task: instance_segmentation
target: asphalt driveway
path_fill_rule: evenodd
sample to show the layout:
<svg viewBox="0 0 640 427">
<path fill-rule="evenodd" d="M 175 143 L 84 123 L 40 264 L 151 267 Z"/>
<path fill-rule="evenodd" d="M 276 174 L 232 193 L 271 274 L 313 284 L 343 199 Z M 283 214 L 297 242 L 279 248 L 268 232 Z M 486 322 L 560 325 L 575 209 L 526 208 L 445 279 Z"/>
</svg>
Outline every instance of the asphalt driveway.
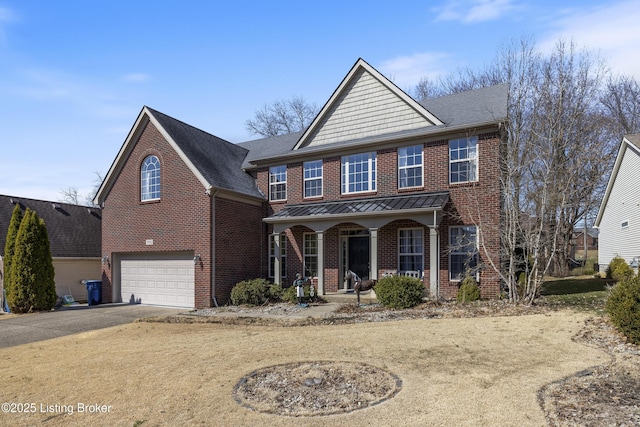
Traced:
<svg viewBox="0 0 640 427">
<path fill-rule="evenodd" d="M 55 311 L 20 315 L 3 318 L 0 314 L 0 348 L 4 348 L 58 337 L 98 329 L 129 323 L 139 318 L 154 316 L 175 314 L 188 311 L 189 309 L 172 308 L 130 304 L 106 304 L 92 306 L 82 305 L 63 308 Z"/>
</svg>

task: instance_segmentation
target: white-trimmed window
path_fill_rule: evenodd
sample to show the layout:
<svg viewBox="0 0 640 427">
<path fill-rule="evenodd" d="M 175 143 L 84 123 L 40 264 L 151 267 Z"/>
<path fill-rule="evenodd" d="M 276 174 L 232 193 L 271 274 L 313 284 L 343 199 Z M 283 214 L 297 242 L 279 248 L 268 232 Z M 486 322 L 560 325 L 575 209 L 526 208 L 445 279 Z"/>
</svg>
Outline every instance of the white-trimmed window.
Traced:
<svg viewBox="0 0 640 427">
<path fill-rule="evenodd" d="M 423 271 L 424 259 L 424 228 L 409 228 L 407 229 L 399 229 L 399 239 L 398 243 L 399 261 L 399 271 Z"/>
<path fill-rule="evenodd" d="M 141 201 L 160 200 L 160 163 L 158 157 L 151 155 L 144 159 L 141 169 L 141 176 L 140 180 L 141 186 Z"/>
<path fill-rule="evenodd" d="M 304 249 L 303 247 L 304 257 L 304 277 L 318 277 L 318 241 L 316 233 L 303 233 L 303 241 Z"/>
<path fill-rule="evenodd" d="M 449 228 L 449 264 L 450 280 L 455 281 L 462 280 L 467 273 L 475 274 L 478 263 L 478 238 L 476 226 L 453 226 Z"/>
<path fill-rule="evenodd" d="M 477 181 L 478 177 L 477 162 L 477 143 L 478 139 L 475 135 L 474 137 L 455 139 L 449 141 L 449 177 L 449 183 L 460 183 Z"/>
<path fill-rule="evenodd" d="M 281 277 L 283 278 L 287 277 L 286 248 L 286 235 L 280 233 L 279 237 L 280 257 Z M 269 264 L 269 277 L 272 278 L 274 277 L 274 269 L 276 257 L 276 249 L 274 235 L 271 235 L 269 241 L 270 241 L 269 254 L 270 263 Z"/>
<path fill-rule="evenodd" d="M 423 187 L 423 154 L 422 145 L 415 145 L 417 146 L 402 147 L 398 149 L 398 187 L 401 188 Z"/>
<path fill-rule="evenodd" d="M 303 163 L 304 175 L 304 198 L 322 197 L 322 188 L 323 182 L 322 178 L 323 174 L 323 164 L 322 160 L 318 160 L 314 161 L 308 161 Z"/>
<path fill-rule="evenodd" d="M 287 172 L 286 165 L 270 167 L 269 172 L 269 193 L 271 201 L 277 201 L 286 200 L 286 190 Z"/>
<path fill-rule="evenodd" d="M 342 194 L 346 194 L 376 191 L 376 152 L 372 152 L 342 156 L 341 163 L 341 168 Z"/>
</svg>

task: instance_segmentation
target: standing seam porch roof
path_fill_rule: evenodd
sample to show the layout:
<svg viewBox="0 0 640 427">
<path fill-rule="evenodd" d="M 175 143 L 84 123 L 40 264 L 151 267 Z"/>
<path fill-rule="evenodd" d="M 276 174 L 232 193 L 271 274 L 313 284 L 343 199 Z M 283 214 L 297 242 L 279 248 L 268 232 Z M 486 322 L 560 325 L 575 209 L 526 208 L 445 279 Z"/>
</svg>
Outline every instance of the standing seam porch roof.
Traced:
<svg viewBox="0 0 640 427">
<path fill-rule="evenodd" d="M 350 200 L 346 201 L 322 202 L 291 205 L 265 219 L 264 222 L 289 222 L 293 220 L 311 220 L 327 218 L 335 216 L 346 217 L 351 216 L 395 214 L 402 212 L 407 212 L 417 210 L 425 210 L 429 211 L 442 210 L 450 198 L 448 192 L 431 193 L 403 196 L 397 196 Z"/>
</svg>

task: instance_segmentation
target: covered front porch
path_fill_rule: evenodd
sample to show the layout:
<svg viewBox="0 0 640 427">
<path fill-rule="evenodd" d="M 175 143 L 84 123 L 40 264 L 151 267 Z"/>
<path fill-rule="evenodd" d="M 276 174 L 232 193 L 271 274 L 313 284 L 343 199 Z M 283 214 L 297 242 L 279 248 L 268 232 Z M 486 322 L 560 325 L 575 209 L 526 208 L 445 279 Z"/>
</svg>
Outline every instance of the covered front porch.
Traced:
<svg viewBox="0 0 640 427">
<path fill-rule="evenodd" d="M 447 191 L 426 194 L 289 205 L 263 220 L 272 226 L 272 233 L 270 237 L 270 253 L 271 269 L 274 283 L 288 284 L 295 271 L 303 272 L 303 276 L 312 277 L 320 295 L 348 293 L 354 284 L 344 280 L 346 270 L 351 270 L 364 279 L 378 279 L 391 274 L 408 274 L 423 280 L 430 296 L 436 298 L 439 294 L 440 248 L 440 233 L 439 228 L 443 215 L 443 210 L 449 198 Z"/>
</svg>

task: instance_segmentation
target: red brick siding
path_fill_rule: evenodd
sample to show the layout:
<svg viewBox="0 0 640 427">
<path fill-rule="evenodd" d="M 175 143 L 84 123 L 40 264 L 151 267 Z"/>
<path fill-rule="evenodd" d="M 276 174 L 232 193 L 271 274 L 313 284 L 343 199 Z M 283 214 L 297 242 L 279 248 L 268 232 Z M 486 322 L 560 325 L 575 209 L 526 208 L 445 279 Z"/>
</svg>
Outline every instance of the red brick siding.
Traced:
<svg viewBox="0 0 640 427">
<path fill-rule="evenodd" d="M 478 143 L 479 161 L 479 182 L 449 185 L 449 168 L 448 139 L 424 142 L 423 160 L 424 164 L 424 188 L 398 190 L 397 167 L 397 147 L 377 150 L 377 192 L 358 195 L 341 195 L 341 158 L 337 156 L 323 158 L 323 202 L 363 197 L 377 197 L 426 192 L 449 191 L 450 201 L 446 207 L 439 230 L 440 244 L 440 292 L 443 297 L 449 298 L 454 297 L 459 283 L 449 281 L 448 231 L 450 226 L 480 224 L 486 253 L 481 252 L 480 261 L 487 266 L 481 271 L 480 277 L 482 297 L 495 297 L 499 294 L 500 284 L 499 275 L 488 265 L 489 257 L 499 265 L 500 237 L 500 178 L 499 174 L 500 138 L 498 133 L 480 134 Z M 392 223 L 380 228 L 378 232 L 378 265 L 380 270 L 397 269 L 397 228 L 418 225 L 410 221 Z M 337 290 L 339 262 L 339 229 L 345 225 L 340 225 L 325 231 L 325 291 L 330 292 Z M 303 192 L 302 162 L 288 164 L 287 189 L 287 204 L 304 203 Z M 290 270 L 301 264 L 301 251 L 292 251 L 299 236 L 288 233 L 288 263 Z M 425 227 L 425 241 L 424 256 L 425 282 L 429 281 L 429 229 Z M 263 192 L 268 193 L 268 168 L 257 171 L 258 186 Z M 285 203 L 270 203 L 267 209 L 268 215 L 283 209 Z M 407 143 L 398 146 L 416 145 Z"/>
<path fill-rule="evenodd" d="M 267 237 L 259 231 L 263 229 L 262 218 L 263 209 L 261 205 L 254 205 L 233 200 L 215 197 L 215 289 L 218 304 L 224 304 L 228 301 L 232 287 L 240 281 L 262 277 L 262 243 Z"/>
<path fill-rule="evenodd" d="M 210 305 L 210 222 L 210 198 L 204 194 L 204 189 L 181 159 L 153 125 L 149 123 L 146 127 L 117 178 L 105 201 L 103 212 L 102 241 L 104 254 L 108 254 L 113 261 L 116 253 L 161 252 L 189 251 L 201 256 L 203 264 L 195 269 L 195 303 L 197 307 L 205 307 Z M 161 164 L 161 199 L 156 202 L 140 202 L 140 167 L 144 159 L 150 154 L 157 155 Z M 112 297 L 112 268 L 103 268 L 103 296 L 103 300 L 110 301 Z M 153 245 L 145 245 L 148 239 L 153 239 Z"/>
</svg>

